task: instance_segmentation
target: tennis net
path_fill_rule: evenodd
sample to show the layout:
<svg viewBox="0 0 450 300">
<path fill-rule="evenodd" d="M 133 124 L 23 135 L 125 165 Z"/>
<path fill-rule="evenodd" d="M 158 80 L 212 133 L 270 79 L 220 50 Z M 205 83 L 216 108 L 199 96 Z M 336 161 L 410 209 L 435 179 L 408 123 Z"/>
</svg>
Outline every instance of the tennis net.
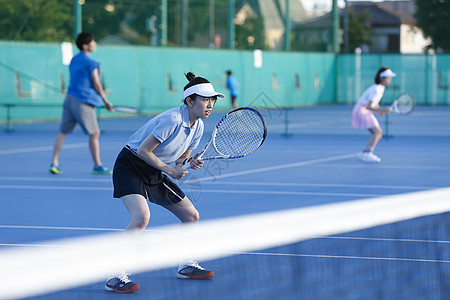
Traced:
<svg viewBox="0 0 450 300">
<path fill-rule="evenodd" d="M 47 299 L 101 299 L 113 296 L 102 289 L 106 275 L 121 269 L 134 273 L 133 279 L 141 285 L 141 289 L 132 297 L 143 299 L 183 299 L 190 297 L 197 299 L 450 299 L 450 243 L 449 234 L 450 188 L 429 191 L 412 193 L 355 201 L 200 222 L 198 226 L 167 226 L 148 231 L 139 237 L 120 234 L 109 234 L 53 242 L 45 247 L 13 248 L 0 251 L 0 265 L 4 276 L 1 281 L 0 299 L 14 299 L 28 297 Z M 216 272 L 215 279 L 204 282 L 176 279 L 175 274 L 178 263 L 194 256 L 201 264 Z"/>
</svg>

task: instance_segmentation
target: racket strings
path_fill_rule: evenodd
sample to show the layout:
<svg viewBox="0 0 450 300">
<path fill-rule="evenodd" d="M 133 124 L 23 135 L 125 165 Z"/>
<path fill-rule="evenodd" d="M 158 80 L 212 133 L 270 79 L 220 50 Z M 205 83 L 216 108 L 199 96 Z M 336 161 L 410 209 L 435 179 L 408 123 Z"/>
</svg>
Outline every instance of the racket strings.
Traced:
<svg viewBox="0 0 450 300">
<path fill-rule="evenodd" d="M 244 156 L 256 150 L 264 140 L 265 136 L 265 125 L 259 114 L 251 110 L 244 110 L 246 109 L 236 111 L 228 115 L 219 126 L 214 141 L 214 147 L 220 154 L 230 156 Z"/>
<path fill-rule="evenodd" d="M 397 99 L 396 106 L 397 110 L 401 113 L 407 113 L 411 111 L 413 109 L 414 105 L 414 100 L 408 95 L 403 95 Z"/>
</svg>

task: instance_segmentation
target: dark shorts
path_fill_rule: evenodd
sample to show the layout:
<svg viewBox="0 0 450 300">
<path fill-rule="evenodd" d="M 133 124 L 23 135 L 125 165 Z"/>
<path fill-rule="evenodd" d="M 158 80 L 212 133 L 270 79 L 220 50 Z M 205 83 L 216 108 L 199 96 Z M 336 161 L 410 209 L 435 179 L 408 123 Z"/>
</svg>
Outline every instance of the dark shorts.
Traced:
<svg viewBox="0 0 450 300">
<path fill-rule="evenodd" d="M 113 178 L 114 192 L 113 197 L 118 198 L 132 194 L 140 194 L 153 203 L 161 205 L 169 205 L 179 203 L 185 196 L 182 190 L 158 169 L 152 167 L 140 158 L 129 149 L 125 147 L 119 154 L 116 160 L 113 171 Z"/>
</svg>

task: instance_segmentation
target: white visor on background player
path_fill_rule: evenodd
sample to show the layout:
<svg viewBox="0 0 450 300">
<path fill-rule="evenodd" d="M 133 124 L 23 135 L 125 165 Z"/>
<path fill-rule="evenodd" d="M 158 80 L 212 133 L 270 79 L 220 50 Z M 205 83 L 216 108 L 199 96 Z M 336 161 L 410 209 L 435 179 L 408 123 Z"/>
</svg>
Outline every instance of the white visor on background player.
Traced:
<svg viewBox="0 0 450 300">
<path fill-rule="evenodd" d="M 183 101 L 189 96 L 193 94 L 196 94 L 203 97 L 211 97 L 216 96 L 224 99 L 224 95 L 215 91 L 211 83 L 201 83 L 188 88 L 184 92 L 183 99 L 182 97 L 181 102 L 185 102 Z"/>
<path fill-rule="evenodd" d="M 393 72 L 389 69 L 386 70 L 380 73 L 380 78 L 392 77 L 396 77 L 397 75 L 397 74 Z"/>
</svg>

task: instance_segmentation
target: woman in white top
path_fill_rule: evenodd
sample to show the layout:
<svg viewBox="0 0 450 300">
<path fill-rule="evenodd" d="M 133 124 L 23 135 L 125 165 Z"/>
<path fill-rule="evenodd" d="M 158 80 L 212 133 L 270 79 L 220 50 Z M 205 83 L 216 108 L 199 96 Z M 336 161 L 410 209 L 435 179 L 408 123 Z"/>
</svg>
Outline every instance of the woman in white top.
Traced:
<svg viewBox="0 0 450 300">
<path fill-rule="evenodd" d="M 199 214 L 193 204 L 183 192 L 169 177 L 178 180 L 188 173 L 183 167 L 186 162 L 195 170 L 203 166 L 203 160 L 197 160 L 199 153 L 190 158 L 192 152 L 198 145 L 203 134 L 204 127 L 202 119 L 208 118 L 218 97 L 223 99 L 224 95 L 215 91 L 212 85 L 207 79 L 189 73 L 185 75 L 190 82 L 184 87 L 183 101 L 184 105 L 168 110 L 153 118 L 134 133 L 129 139 L 126 145 L 119 154 L 115 163 L 113 172 L 114 198 L 120 198 L 130 213 L 131 220 L 125 231 L 131 233 L 141 233 L 147 227 L 150 217 L 150 212 L 147 200 L 163 207 L 171 212 L 183 223 L 196 223 L 199 219 Z M 112 275 L 106 282 L 105 290 L 120 293 L 130 293 L 139 290 L 139 285 L 131 281 L 125 273 Z M 208 279 L 213 278 L 214 273 L 199 266 L 197 262 L 190 260 L 178 268 L 177 278 Z"/>
<path fill-rule="evenodd" d="M 380 108 L 379 103 L 384 94 L 385 88 L 391 84 L 392 77 L 397 76 L 388 67 L 383 67 L 378 70 L 375 79 L 375 84 L 371 85 L 361 96 L 358 100 L 353 110 L 352 117 L 352 127 L 362 129 L 367 129 L 371 132 L 371 137 L 368 143 L 359 157 L 362 161 L 371 162 L 379 162 L 382 160 L 373 153 L 374 150 L 377 144 L 382 137 L 382 130 L 377 119 L 374 115 L 374 111 L 381 115 L 389 113 L 389 108 Z"/>
</svg>

